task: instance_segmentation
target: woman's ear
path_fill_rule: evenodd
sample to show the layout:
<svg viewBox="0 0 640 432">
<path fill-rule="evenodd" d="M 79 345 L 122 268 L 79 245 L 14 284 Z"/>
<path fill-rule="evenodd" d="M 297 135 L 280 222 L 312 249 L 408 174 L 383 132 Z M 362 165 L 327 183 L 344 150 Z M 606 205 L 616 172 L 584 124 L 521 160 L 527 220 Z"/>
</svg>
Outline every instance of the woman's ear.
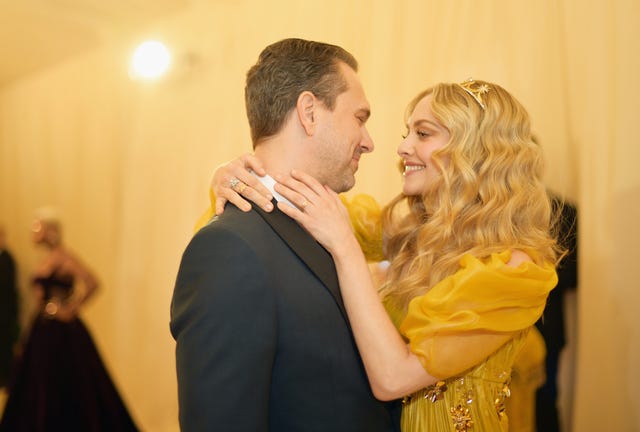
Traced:
<svg viewBox="0 0 640 432">
<path fill-rule="evenodd" d="M 299 95 L 296 106 L 298 118 L 302 127 L 307 135 L 313 135 L 317 126 L 316 119 L 316 111 L 319 102 L 316 98 L 314 94 L 308 91 L 304 91 Z"/>
</svg>

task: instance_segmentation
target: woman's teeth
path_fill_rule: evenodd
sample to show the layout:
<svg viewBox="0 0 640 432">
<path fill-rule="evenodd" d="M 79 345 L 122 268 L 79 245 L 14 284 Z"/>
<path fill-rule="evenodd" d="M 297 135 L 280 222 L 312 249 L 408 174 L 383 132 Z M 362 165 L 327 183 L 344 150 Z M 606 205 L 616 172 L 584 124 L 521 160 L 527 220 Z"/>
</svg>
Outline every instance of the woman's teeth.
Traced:
<svg viewBox="0 0 640 432">
<path fill-rule="evenodd" d="M 424 165 L 405 165 L 404 174 L 406 175 L 407 173 L 417 171 L 422 170 L 426 168 Z"/>
</svg>

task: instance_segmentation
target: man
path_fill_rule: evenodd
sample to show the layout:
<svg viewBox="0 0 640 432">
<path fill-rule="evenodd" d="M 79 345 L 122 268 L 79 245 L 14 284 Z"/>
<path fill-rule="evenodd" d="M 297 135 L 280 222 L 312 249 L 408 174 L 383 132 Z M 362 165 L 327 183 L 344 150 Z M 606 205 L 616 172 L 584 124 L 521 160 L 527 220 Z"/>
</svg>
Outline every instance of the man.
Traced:
<svg viewBox="0 0 640 432">
<path fill-rule="evenodd" d="M 198 232 L 185 250 L 178 274 L 171 307 L 171 330 L 175 339 L 181 428 L 186 431 L 275 431 L 370 432 L 399 430 L 387 407 L 373 397 L 349 325 L 340 294 L 335 267 L 329 254 L 295 222 L 277 209 L 268 214 L 257 207 L 246 213 L 230 205 L 224 213 Z M 365 125 L 371 110 L 356 73 L 358 63 L 349 53 L 337 46 L 297 39 L 287 39 L 266 47 L 247 75 L 245 98 L 255 155 L 263 162 L 267 176 L 259 178 L 278 201 L 283 199 L 273 189 L 273 177 L 288 173 L 294 168 L 306 171 L 339 193 L 352 188 L 360 156 L 374 149 Z M 305 201 L 294 203 L 304 208 Z M 243 187 L 235 178 L 234 186 Z"/>
</svg>

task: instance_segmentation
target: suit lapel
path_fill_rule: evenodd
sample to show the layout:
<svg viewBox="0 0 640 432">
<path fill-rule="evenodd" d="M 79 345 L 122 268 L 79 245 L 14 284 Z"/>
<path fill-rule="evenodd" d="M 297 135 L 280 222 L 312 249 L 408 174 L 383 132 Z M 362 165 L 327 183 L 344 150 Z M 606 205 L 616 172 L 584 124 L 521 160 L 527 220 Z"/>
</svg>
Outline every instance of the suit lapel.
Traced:
<svg viewBox="0 0 640 432">
<path fill-rule="evenodd" d="M 333 296 L 344 317 L 348 326 L 349 323 L 340 292 L 339 284 L 333 260 L 330 254 L 309 234 L 294 220 L 283 213 L 277 208 L 276 201 L 273 199 L 274 209 L 272 212 L 268 213 L 256 206 L 253 207 L 260 215 L 288 245 L 294 252 L 309 268 L 316 277 L 320 280 Z"/>
</svg>

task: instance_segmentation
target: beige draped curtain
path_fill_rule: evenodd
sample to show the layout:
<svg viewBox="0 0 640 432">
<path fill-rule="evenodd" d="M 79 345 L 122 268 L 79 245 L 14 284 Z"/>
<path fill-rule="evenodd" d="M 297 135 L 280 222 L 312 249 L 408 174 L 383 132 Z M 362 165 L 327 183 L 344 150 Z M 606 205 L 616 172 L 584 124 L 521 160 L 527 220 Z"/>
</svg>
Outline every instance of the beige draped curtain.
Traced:
<svg viewBox="0 0 640 432">
<path fill-rule="evenodd" d="M 6 226 L 10 244 L 19 263 L 25 315 L 30 311 L 28 275 L 38 257 L 30 242 L 29 227 L 34 209 L 45 204 L 57 206 L 63 218 L 65 242 L 96 271 L 102 282 L 100 293 L 83 313 L 107 364 L 132 411 L 145 431 L 177 431 L 177 404 L 173 344 L 168 327 L 170 298 L 181 254 L 192 233 L 194 223 L 207 204 L 208 181 L 215 166 L 251 148 L 243 103 L 244 74 L 264 46 L 281 38 L 295 36 L 336 43 L 350 50 L 360 61 L 360 74 L 374 111 L 369 126 L 377 150 L 363 159 L 354 192 L 368 192 L 383 202 L 396 194 L 401 183 L 395 167 L 395 148 L 403 131 L 404 106 L 418 91 L 437 81 L 460 81 L 470 76 L 499 83 L 519 98 L 530 111 L 535 130 L 547 154 L 549 187 L 578 204 L 580 215 L 580 285 L 577 297 L 577 338 L 572 343 L 577 365 L 563 372 L 570 386 L 564 386 L 564 422 L 577 431 L 640 431 L 640 399 L 635 395 L 640 379 L 639 283 L 633 267 L 639 257 L 640 185 L 640 134 L 636 118 L 640 110 L 640 25 L 640 3 L 634 0 L 592 1 L 563 0 L 519 1 L 497 0 L 376 0 L 304 2 L 290 1 L 193 1 L 180 14 L 140 30 L 140 38 L 150 35 L 165 40 L 174 51 L 178 67 L 164 80 L 154 83 L 133 82 L 127 76 L 127 60 L 134 42 L 113 34 L 100 48 L 0 89 L 0 222 Z"/>
</svg>

